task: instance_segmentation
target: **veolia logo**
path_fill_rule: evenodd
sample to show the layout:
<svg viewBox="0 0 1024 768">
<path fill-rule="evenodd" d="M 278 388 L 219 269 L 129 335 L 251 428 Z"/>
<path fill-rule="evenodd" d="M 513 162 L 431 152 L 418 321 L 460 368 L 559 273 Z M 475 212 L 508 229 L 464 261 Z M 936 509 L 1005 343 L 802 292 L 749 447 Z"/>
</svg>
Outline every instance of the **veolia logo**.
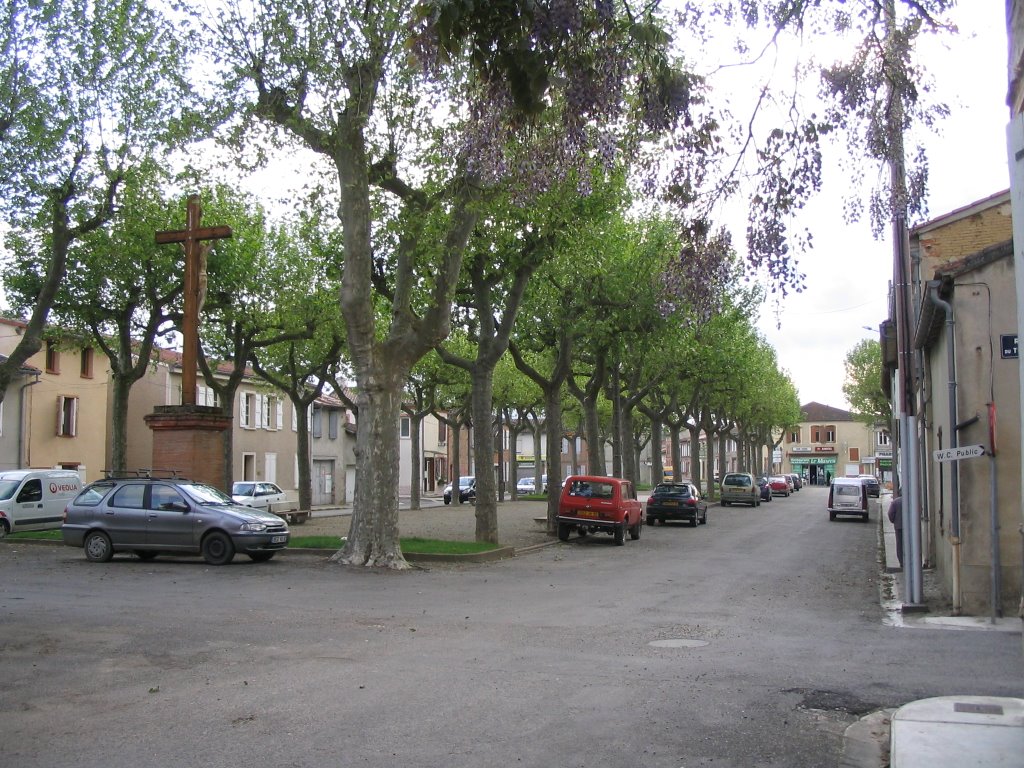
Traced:
<svg viewBox="0 0 1024 768">
<path fill-rule="evenodd" d="M 62 483 L 50 482 L 49 489 L 52 494 L 60 492 L 69 492 L 78 490 L 78 486 L 71 483 Z"/>
</svg>

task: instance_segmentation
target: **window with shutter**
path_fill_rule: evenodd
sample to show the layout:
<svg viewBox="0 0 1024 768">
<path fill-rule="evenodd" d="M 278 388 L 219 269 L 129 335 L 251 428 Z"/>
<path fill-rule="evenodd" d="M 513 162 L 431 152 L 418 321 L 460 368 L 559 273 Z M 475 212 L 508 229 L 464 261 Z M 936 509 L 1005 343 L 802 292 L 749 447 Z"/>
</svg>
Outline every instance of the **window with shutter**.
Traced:
<svg viewBox="0 0 1024 768">
<path fill-rule="evenodd" d="M 77 429 L 77 409 L 78 397 L 57 396 L 57 417 L 56 436 L 75 437 Z"/>
</svg>

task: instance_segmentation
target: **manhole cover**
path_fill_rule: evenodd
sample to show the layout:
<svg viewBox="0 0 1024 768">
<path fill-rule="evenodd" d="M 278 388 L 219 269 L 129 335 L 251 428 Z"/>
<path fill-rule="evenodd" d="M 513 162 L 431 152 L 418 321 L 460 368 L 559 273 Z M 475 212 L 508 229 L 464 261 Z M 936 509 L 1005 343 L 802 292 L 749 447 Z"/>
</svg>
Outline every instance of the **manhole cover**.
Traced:
<svg viewBox="0 0 1024 768">
<path fill-rule="evenodd" d="M 707 641 L 691 639 L 666 639 L 649 642 L 649 645 L 657 648 L 699 648 L 709 645 Z"/>
</svg>

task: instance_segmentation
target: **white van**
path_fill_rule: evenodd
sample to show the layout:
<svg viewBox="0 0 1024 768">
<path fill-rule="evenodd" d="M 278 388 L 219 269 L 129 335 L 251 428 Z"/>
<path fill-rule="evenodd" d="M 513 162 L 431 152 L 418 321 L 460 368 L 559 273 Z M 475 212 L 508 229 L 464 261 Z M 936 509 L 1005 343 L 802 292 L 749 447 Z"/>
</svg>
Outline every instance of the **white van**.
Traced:
<svg viewBox="0 0 1024 768">
<path fill-rule="evenodd" d="M 82 484 L 79 474 L 72 470 L 23 469 L 0 471 L 0 538 L 17 531 L 57 529 L 62 526 L 64 509 L 80 492 Z"/>
</svg>

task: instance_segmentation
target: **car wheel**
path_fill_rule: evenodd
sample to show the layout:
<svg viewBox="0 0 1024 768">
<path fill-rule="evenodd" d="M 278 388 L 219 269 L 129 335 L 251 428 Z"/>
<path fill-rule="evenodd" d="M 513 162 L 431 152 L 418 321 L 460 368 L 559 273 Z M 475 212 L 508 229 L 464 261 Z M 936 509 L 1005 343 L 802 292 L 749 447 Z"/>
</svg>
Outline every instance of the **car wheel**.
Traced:
<svg viewBox="0 0 1024 768">
<path fill-rule="evenodd" d="M 725 500 L 722 500 L 721 502 L 721 506 L 726 507 L 728 507 L 730 504 L 731 503 Z"/>
<path fill-rule="evenodd" d="M 0 520 L 0 539 L 5 538 L 9 534 L 10 530 L 9 522 L 5 519 Z"/>
<path fill-rule="evenodd" d="M 862 515 L 862 522 L 868 522 L 869 520 L 869 513 L 865 511 Z"/>
<path fill-rule="evenodd" d="M 147 561 L 151 560 L 157 557 L 159 553 L 155 551 L 141 550 L 135 550 L 134 553 L 140 560 Z"/>
<path fill-rule="evenodd" d="M 568 524 L 564 523 L 558 523 L 557 534 L 560 541 L 566 542 L 569 538 L 569 528 Z"/>
<path fill-rule="evenodd" d="M 272 552 L 259 552 L 249 553 L 248 555 L 251 560 L 255 562 L 265 562 L 271 560 L 277 552 L 270 551 Z"/>
<path fill-rule="evenodd" d="M 584 538 L 588 535 L 589 531 L 585 528 L 581 527 L 578 530 L 578 534 L 580 538 Z"/>
<path fill-rule="evenodd" d="M 699 519 L 699 513 L 695 512 L 693 517 L 689 522 L 690 526 L 693 527 L 697 527 L 697 526 L 699 522 L 698 517 Z"/>
<path fill-rule="evenodd" d="M 829 515 L 830 522 L 831 521 L 835 521 L 836 519 L 836 515 L 834 512 L 830 512 Z"/>
<path fill-rule="evenodd" d="M 647 515 L 646 521 L 647 525 L 651 526 L 655 525 L 656 519 L 654 516 Z"/>
<path fill-rule="evenodd" d="M 451 502 L 451 501 L 450 497 L 444 497 L 444 503 L 445 505 L 449 505 Z"/>
<path fill-rule="evenodd" d="M 642 521 L 638 519 L 637 523 L 629 529 L 630 538 L 633 540 L 639 540 L 641 536 Z"/>
<path fill-rule="evenodd" d="M 88 534 L 83 542 L 83 546 L 85 553 L 87 559 L 92 562 L 107 562 L 113 557 L 113 550 L 111 542 L 107 535 L 98 531 L 93 531 Z"/>
<path fill-rule="evenodd" d="M 235 553 L 234 545 L 227 535 L 219 531 L 213 531 L 202 540 L 201 553 L 204 559 L 208 564 L 216 566 L 225 565 L 231 562 Z"/>
<path fill-rule="evenodd" d="M 614 541 L 617 546 L 622 546 L 625 542 L 625 534 L 627 523 L 624 519 L 622 524 L 616 527 L 614 531 Z"/>
<path fill-rule="evenodd" d="M 706 526 L 707 522 L 707 511 L 706 508 L 701 518 L 701 524 Z"/>
</svg>

